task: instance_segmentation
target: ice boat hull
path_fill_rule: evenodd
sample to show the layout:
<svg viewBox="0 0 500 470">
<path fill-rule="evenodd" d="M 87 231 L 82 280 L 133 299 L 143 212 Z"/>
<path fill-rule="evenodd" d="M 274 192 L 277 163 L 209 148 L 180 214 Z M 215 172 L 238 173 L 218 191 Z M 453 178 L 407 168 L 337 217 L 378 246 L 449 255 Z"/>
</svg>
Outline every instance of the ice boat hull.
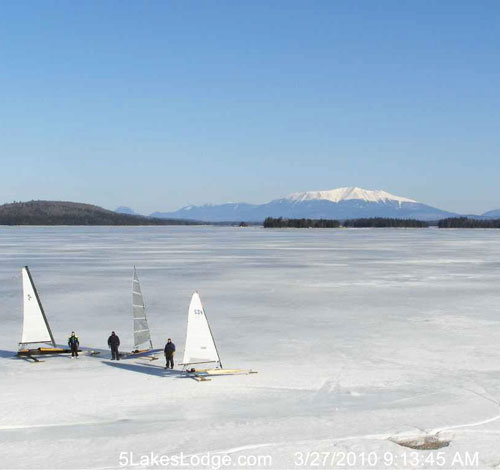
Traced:
<svg viewBox="0 0 500 470">
<path fill-rule="evenodd" d="M 61 354 L 67 354 L 71 353 L 71 350 L 66 348 L 51 348 L 39 347 L 41 348 L 29 349 L 22 349 L 17 352 L 17 356 L 27 356 L 40 355 Z M 82 352 L 79 349 L 78 352 Z"/>
</svg>

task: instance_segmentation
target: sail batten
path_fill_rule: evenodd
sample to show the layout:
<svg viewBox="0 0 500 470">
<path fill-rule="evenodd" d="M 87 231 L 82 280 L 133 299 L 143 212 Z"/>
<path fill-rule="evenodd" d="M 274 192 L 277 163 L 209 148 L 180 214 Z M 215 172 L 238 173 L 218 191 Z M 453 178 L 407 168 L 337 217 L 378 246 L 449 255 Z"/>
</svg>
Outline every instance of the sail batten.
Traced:
<svg viewBox="0 0 500 470">
<path fill-rule="evenodd" d="M 137 350 L 141 349 L 141 345 L 148 343 L 151 350 L 153 347 L 148 322 L 147 320 L 145 306 L 140 285 L 135 267 L 134 268 L 134 272 L 132 290 L 132 306 L 134 326 L 134 349 Z"/>
<path fill-rule="evenodd" d="M 189 308 L 188 315 L 188 321 L 186 339 L 183 362 L 184 365 L 206 363 L 217 362 L 221 366 L 221 362 L 204 308 L 198 293 L 196 291 L 192 297 Z"/>
<path fill-rule="evenodd" d="M 23 327 L 21 344 L 46 343 L 50 343 L 55 347 L 56 345 L 42 305 L 28 268 L 27 266 L 22 269 L 23 293 Z"/>
</svg>

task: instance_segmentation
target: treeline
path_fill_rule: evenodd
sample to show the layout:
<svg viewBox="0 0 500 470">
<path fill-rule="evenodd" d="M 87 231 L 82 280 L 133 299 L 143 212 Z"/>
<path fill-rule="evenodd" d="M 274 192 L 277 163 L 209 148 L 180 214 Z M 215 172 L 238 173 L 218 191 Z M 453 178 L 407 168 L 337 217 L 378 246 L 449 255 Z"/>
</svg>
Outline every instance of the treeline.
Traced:
<svg viewBox="0 0 500 470">
<path fill-rule="evenodd" d="M 340 227 L 340 223 L 338 220 L 326 219 L 304 219 L 306 218 L 298 219 L 277 218 L 267 217 L 264 222 L 264 228 L 336 228 Z"/>
<path fill-rule="evenodd" d="M 364 218 L 345 220 L 343 224 L 344 227 L 364 228 L 368 227 L 385 228 L 383 227 L 406 228 L 426 228 L 430 225 L 428 222 L 412 219 L 381 218 L 377 217 L 378 218 Z"/>
<path fill-rule="evenodd" d="M 264 228 L 325 228 L 352 227 L 360 228 L 369 227 L 378 227 L 376 228 L 389 227 L 418 228 L 424 228 L 430 225 L 426 222 L 410 219 L 378 218 L 365 218 L 345 220 L 342 225 L 340 221 L 331 219 L 297 219 L 277 218 L 267 217 L 264 222 Z"/>
<path fill-rule="evenodd" d="M 464 217 L 448 218 L 440 220 L 437 222 L 429 222 L 412 219 L 382 218 L 382 217 L 367 218 L 349 219 L 342 222 L 332 219 L 291 219 L 279 217 L 280 218 L 267 217 L 264 222 L 264 228 L 337 228 L 341 227 L 364 228 L 426 228 L 432 225 L 441 228 L 495 228 L 500 229 L 500 219 L 475 219 Z"/>
<path fill-rule="evenodd" d="M 500 219 L 482 220 L 476 219 L 472 219 L 465 217 L 460 217 L 456 218 L 451 218 L 443 219 L 438 222 L 438 227 L 441 228 L 500 228 Z"/>
<path fill-rule="evenodd" d="M 123 225 L 189 225 L 196 224 L 196 222 L 170 219 L 162 219 L 118 213 L 96 206 L 87 204 L 61 201 L 29 201 L 0 205 L 0 225 Z"/>
</svg>

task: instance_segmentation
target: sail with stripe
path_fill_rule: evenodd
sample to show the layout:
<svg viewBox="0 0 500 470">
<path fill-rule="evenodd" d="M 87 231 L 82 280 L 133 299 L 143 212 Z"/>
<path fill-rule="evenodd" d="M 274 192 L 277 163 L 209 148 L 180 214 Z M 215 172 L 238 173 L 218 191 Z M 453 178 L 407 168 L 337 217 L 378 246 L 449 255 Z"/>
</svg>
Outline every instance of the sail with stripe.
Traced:
<svg viewBox="0 0 500 470">
<path fill-rule="evenodd" d="M 134 350 L 138 351 L 146 349 L 153 349 L 153 347 L 150 332 L 146 315 L 146 311 L 143 297 L 135 265 L 134 267 L 132 293 L 132 304 L 134 328 Z M 145 348 L 144 344 L 148 344 L 149 345 Z"/>
<path fill-rule="evenodd" d="M 222 364 L 220 358 L 210 326 L 198 292 L 195 292 L 192 297 L 188 312 L 188 319 L 186 341 L 183 362 L 184 366 L 192 364 L 211 363 L 216 361 L 222 369 Z"/>
<path fill-rule="evenodd" d="M 27 265 L 22 270 L 23 294 L 23 327 L 21 345 L 37 343 L 48 343 L 55 347 L 56 345 L 42 305 L 40 299 Z"/>
</svg>

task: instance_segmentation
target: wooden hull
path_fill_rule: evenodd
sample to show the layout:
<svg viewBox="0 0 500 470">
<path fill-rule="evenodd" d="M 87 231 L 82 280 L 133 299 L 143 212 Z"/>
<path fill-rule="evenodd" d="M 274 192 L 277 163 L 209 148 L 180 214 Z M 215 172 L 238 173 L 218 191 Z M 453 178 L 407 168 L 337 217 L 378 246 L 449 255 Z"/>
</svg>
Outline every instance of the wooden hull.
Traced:
<svg viewBox="0 0 500 470">
<path fill-rule="evenodd" d="M 198 381 L 208 381 L 212 380 L 208 377 L 216 376 L 229 375 L 243 375 L 254 374 L 258 371 L 238 369 L 196 369 L 193 371 L 187 371 L 187 374 L 193 378 Z"/>
<path fill-rule="evenodd" d="M 139 350 L 128 352 L 119 352 L 119 356 L 120 358 L 124 358 L 137 356 L 148 355 L 146 354 L 151 353 L 154 351 L 149 349 L 150 350 Z"/>
<path fill-rule="evenodd" d="M 23 349 L 18 351 L 17 356 L 29 356 L 40 355 L 61 354 L 66 354 L 71 353 L 71 349 L 61 348 L 49 348 L 42 347 L 34 349 Z M 77 352 L 81 352 L 80 350 Z"/>
<path fill-rule="evenodd" d="M 152 361 L 158 360 L 158 357 L 153 354 L 155 354 L 155 350 L 149 349 L 145 350 L 143 350 L 121 353 L 119 353 L 119 357 L 122 359 L 134 359 L 134 358 Z"/>
</svg>

